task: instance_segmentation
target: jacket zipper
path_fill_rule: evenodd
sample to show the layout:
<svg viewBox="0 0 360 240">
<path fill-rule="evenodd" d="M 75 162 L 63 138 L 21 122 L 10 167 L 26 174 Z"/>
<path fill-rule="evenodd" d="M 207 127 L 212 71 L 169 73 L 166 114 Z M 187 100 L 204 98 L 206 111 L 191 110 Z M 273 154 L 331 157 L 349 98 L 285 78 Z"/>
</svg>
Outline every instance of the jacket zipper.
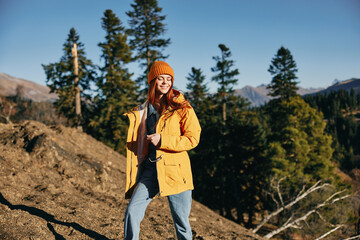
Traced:
<svg viewBox="0 0 360 240">
<path fill-rule="evenodd" d="M 167 113 L 171 113 L 171 112 L 175 111 L 175 109 L 170 111 L 164 113 L 164 114 L 160 116 L 156 124 L 157 126 L 156 130 L 158 130 L 158 124 L 160 121 L 162 116 L 164 116 L 164 123 L 162 127 L 160 132 L 162 132 L 166 125 L 166 121 L 172 114 L 169 116 L 165 118 L 165 116 Z M 155 196 L 154 198 L 156 198 L 160 196 L 161 196 L 162 191 L 161 190 L 159 185 L 159 191 Z M 159 184 L 158 174 L 157 177 L 158 182 Z M 156 165 L 156 172 L 157 170 L 157 163 Z M 159 133 L 159 131 L 156 131 L 156 133 Z M 163 155 L 162 153 L 161 157 L 161 159 Z M 157 157 L 157 154 L 156 155 Z"/>
<path fill-rule="evenodd" d="M 136 114 L 132 111 L 130 112 L 133 114 L 134 114 L 135 121 L 134 124 L 131 142 L 131 154 L 130 161 L 131 159 L 130 164 L 131 168 L 130 171 L 130 175 L 129 188 L 129 190 L 132 183 L 132 171 L 133 173 L 132 169 L 133 153 L 133 148 L 134 140 L 133 142 L 134 136 L 136 123 L 137 119 L 136 118 Z"/>
<path fill-rule="evenodd" d="M 172 114 L 165 118 L 164 116 L 164 118 L 164 123 L 161 129 L 162 132 L 164 128 L 165 128 L 167 119 L 171 117 L 173 113 L 176 109 L 172 109 L 174 110 L 171 110 L 167 112 L 164 113 L 163 116 L 167 115 L 166 114 L 170 113 Z M 160 118 L 159 119 L 160 121 Z"/>
</svg>

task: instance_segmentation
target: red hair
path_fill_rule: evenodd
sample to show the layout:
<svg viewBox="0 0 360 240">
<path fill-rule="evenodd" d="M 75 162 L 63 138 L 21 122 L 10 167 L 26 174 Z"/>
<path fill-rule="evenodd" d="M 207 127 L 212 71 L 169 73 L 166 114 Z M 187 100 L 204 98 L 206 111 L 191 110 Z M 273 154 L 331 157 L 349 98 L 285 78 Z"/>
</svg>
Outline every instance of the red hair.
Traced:
<svg viewBox="0 0 360 240">
<path fill-rule="evenodd" d="M 190 105 L 188 101 L 184 99 L 182 102 L 176 102 L 175 99 L 180 96 L 180 92 L 172 88 L 173 84 L 173 80 L 172 78 L 172 83 L 168 92 L 162 98 L 160 101 L 160 105 L 159 109 L 157 109 L 158 113 L 160 114 L 164 113 L 166 109 L 170 108 L 174 109 L 178 109 L 186 107 L 189 107 Z M 156 92 L 156 78 L 155 78 L 149 83 L 148 96 L 148 102 L 154 106 L 155 106 Z"/>
</svg>

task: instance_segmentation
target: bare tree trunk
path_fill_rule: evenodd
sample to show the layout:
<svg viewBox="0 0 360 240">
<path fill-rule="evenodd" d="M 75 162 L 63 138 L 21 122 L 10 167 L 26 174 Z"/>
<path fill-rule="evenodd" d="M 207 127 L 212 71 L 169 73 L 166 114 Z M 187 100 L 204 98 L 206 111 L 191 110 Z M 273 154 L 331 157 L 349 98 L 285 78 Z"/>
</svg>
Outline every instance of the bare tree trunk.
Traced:
<svg viewBox="0 0 360 240">
<path fill-rule="evenodd" d="M 224 100 L 222 108 L 223 113 L 222 116 L 223 114 L 223 119 L 224 123 L 225 123 L 227 119 L 226 112 L 226 103 Z"/>
<path fill-rule="evenodd" d="M 360 218 L 355 224 L 355 231 L 356 235 L 359 235 L 360 233 Z M 357 216 L 359 216 L 360 214 L 360 210 L 357 211 Z"/>
<path fill-rule="evenodd" d="M 151 50 L 147 49 L 147 75 L 149 73 L 151 61 L 150 60 L 150 51 Z"/>
<path fill-rule="evenodd" d="M 77 45 L 75 42 L 73 45 L 72 51 L 74 66 L 74 70 L 75 80 L 74 82 L 76 94 L 75 92 L 75 108 L 77 119 L 77 128 L 80 130 L 82 130 L 81 123 L 80 124 L 81 114 L 81 105 L 80 90 L 81 92 L 79 85 L 79 73 L 78 68 L 79 70 L 78 64 Z"/>
</svg>

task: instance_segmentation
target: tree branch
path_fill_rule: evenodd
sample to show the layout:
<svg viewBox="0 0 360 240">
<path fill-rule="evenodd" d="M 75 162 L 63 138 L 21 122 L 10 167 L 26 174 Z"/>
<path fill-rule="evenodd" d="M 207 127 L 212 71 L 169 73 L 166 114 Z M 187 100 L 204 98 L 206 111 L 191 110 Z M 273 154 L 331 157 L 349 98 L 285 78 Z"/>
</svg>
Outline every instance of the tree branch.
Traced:
<svg viewBox="0 0 360 240">
<path fill-rule="evenodd" d="M 351 194 L 350 194 L 334 199 L 333 198 L 338 195 L 344 192 L 346 190 L 342 190 L 342 191 L 337 192 L 332 195 L 323 202 L 319 204 L 314 208 L 305 214 L 301 217 L 285 225 L 285 224 L 279 228 L 269 233 L 263 238 L 268 239 L 290 227 L 296 228 L 300 228 L 298 227 L 301 221 L 305 221 L 308 217 L 319 209 L 323 207 L 334 203 L 338 201 L 342 200 L 351 196 Z"/>
<path fill-rule="evenodd" d="M 277 181 L 276 190 L 280 200 L 281 206 L 284 206 L 284 204 L 282 196 L 280 189 L 280 184 L 284 179 L 285 181 L 286 177 L 281 178 L 278 182 Z"/>
<path fill-rule="evenodd" d="M 331 227 L 335 227 L 338 225 L 334 225 L 330 223 L 317 211 L 315 212 L 324 223 Z"/>
<path fill-rule="evenodd" d="M 333 232 L 344 226 L 345 225 L 337 225 L 337 226 L 324 234 L 314 240 L 319 240 L 324 238 L 329 235 Z"/>
<path fill-rule="evenodd" d="M 342 240 L 349 240 L 360 239 L 360 235 L 358 235 L 348 238 Z"/>
<path fill-rule="evenodd" d="M 283 206 L 279 208 L 275 211 L 270 214 L 262 220 L 262 221 L 253 231 L 253 233 L 255 233 L 266 223 L 272 218 L 282 212 L 283 210 L 291 208 L 292 206 L 298 202 L 306 197 L 306 196 L 315 191 L 326 187 L 331 185 L 327 183 L 325 183 L 323 184 L 319 186 L 319 185 L 321 182 L 321 180 L 320 180 L 317 182 L 306 191 L 296 197 L 296 199 L 285 206 Z"/>
</svg>

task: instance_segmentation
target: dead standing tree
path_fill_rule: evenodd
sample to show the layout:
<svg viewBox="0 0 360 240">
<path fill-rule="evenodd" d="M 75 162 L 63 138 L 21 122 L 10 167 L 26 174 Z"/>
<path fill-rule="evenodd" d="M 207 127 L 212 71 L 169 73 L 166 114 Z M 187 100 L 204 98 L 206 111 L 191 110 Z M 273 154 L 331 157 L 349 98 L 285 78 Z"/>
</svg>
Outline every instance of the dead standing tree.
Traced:
<svg viewBox="0 0 360 240">
<path fill-rule="evenodd" d="M 345 194 L 346 190 L 337 191 L 326 199 L 318 203 L 313 207 L 305 213 L 299 217 L 294 218 L 294 214 L 280 227 L 264 236 L 265 239 L 269 239 L 281 232 L 289 228 L 295 228 L 299 229 L 302 228 L 302 222 L 306 223 L 308 217 L 313 214 L 317 214 L 331 229 L 316 239 L 318 240 L 322 239 L 330 234 L 335 231 L 345 226 L 345 224 L 339 224 L 335 225 L 331 224 L 323 217 L 319 211 L 322 208 L 327 206 L 332 205 L 339 201 L 343 200 L 352 196 L 352 194 Z M 319 181 L 306 190 L 304 186 L 293 201 L 285 205 L 280 188 L 280 183 L 285 179 L 285 177 L 277 181 L 272 181 L 271 185 L 274 190 L 276 195 L 279 200 L 276 200 L 274 193 L 270 194 L 273 200 L 277 204 L 277 209 L 264 218 L 261 222 L 253 231 L 255 233 L 260 229 L 268 222 L 273 218 L 278 215 L 285 210 L 288 210 L 297 203 L 309 196 L 312 193 L 321 189 L 332 187 L 330 184 Z"/>
<path fill-rule="evenodd" d="M 81 102 L 80 93 L 81 91 L 79 85 L 79 72 L 78 61 L 77 48 L 77 44 L 75 43 L 73 43 L 72 53 L 73 57 L 74 73 L 75 78 L 74 82 L 75 88 L 75 109 L 77 120 L 77 128 L 80 130 L 82 130 L 82 128 L 80 124 L 81 116 Z"/>
</svg>

